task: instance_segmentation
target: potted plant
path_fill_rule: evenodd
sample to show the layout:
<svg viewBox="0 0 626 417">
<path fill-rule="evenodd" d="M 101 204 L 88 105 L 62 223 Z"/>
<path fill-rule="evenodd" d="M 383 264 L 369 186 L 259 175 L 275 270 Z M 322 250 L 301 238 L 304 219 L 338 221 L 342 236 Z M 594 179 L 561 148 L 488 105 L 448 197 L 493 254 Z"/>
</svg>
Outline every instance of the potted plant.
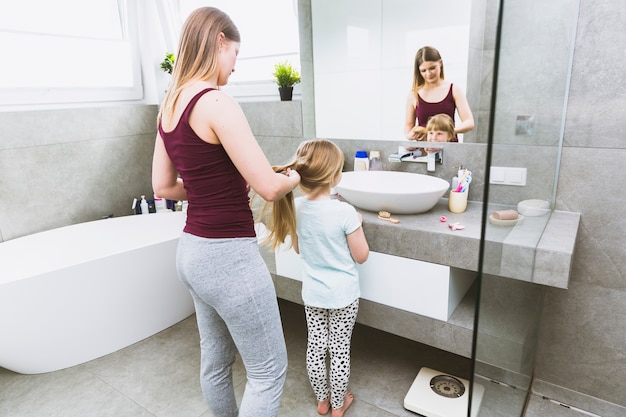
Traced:
<svg viewBox="0 0 626 417">
<path fill-rule="evenodd" d="M 172 74 L 173 66 L 175 61 L 175 57 L 173 53 L 167 53 L 166 52 L 165 57 L 163 60 L 160 64 L 160 68 L 165 72 Z"/>
<path fill-rule="evenodd" d="M 298 71 L 294 69 L 292 65 L 287 61 L 275 63 L 273 75 L 279 88 L 279 92 L 281 101 L 290 101 L 292 98 L 293 90 L 293 86 L 301 81 L 300 75 Z"/>
</svg>

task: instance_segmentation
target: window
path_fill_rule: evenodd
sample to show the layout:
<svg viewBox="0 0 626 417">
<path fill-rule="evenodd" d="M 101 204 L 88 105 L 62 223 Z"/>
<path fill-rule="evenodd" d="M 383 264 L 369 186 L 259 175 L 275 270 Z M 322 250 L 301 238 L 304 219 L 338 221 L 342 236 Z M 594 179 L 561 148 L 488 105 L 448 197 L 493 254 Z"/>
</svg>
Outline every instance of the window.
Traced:
<svg viewBox="0 0 626 417">
<path fill-rule="evenodd" d="M 136 19 L 135 0 L 21 0 L 17 2 L 3 2 L 0 6 L 0 42 L 5 62 L 0 71 L 0 105 L 38 104 L 141 99 L 143 95 L 141 83 L 140 59 L 137 47 L 136 24 L 128 24 Z"/>
<path fill-rule="evenodd" d="M 221 9 L 229 15 L 239 30 L 241 37 L 241 46 L 234 74 L 230 77 L 228 85 L 224 87 L 225 91 L 243 101 L 247 99 L 257 100 L 267 96 L 277 97 L 276 85 L 273 78 L 274 64 L 279 61 L 288 60 L 296 69 L 300 70 L 298 19 L 298 12 L 297 0 L 214 0 L 210 2 L 199 0 L 180 0 L 181 14 L 183 21 L 196 8 L 209 5 Z"/>
</svg>

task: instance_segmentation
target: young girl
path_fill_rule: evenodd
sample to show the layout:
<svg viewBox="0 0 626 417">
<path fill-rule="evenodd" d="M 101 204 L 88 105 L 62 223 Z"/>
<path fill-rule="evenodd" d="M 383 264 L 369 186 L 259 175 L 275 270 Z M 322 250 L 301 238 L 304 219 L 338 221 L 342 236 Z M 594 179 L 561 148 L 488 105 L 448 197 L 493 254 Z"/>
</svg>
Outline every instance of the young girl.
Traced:
<svg viewBox="0 0 626 417">
<path fill-rule="evenodd" d="M 424 130 L 427 142 L 450 142 L 455 140 L 455 125 L 453 119 L 446 114 L 437 114 L 430 118 Z M 437 152 L 441 150 L 441 148 L 425 148 L 424 150 L 428 153 Z"/>
<path fill-rule="evenodd" d="M 304 141 L 297 149 L 295 160 L 287 166 L 274 168 L 281 173 L 289 169 L 297 171 L 301 177 L 300 186 L 305 195 L 295 199 L 295 213 L 293 195 L 274 203 L 270 240 L 274 248 L 290 234 L 293 249 L 300 254 L 304 265 L 302 295 L 305 306 L 308 334 L 306 362 L 309 379 L 318 401 L 318 414 L 327 414 L 332 406 L 332 417 L 342 417 L 353 401 L 353 394 L 347 391 L 350 373 L 350 342 L 358 310 L 360 292 L 358 272 L 355 265 L 366 261 L 369 254 L 369 247 L 362 228 L 362 216 L 350 204 L 330 198 L 330 190 L 340 181 L 344 158 L 342 151 L 332 142 L 322 139 Z M 327 378 L 326 351 L 330 351 L 330 387 Z"/>
</svg>

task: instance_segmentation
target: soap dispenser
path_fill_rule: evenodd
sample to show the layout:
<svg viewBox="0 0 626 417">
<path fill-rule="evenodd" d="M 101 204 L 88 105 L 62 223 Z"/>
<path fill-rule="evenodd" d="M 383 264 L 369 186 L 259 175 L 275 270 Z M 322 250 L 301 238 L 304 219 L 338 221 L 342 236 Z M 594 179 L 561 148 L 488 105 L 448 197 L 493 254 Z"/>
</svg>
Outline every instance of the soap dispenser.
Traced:
<svg viewBox="0 0 626 417">
<path fill-rule="evenodd" d="M 369 168 L 370 171 L 378 171 L 382 170 L 382 162 L 380 156 L 380 152 L 378 151 L 370 151 L 370 155 Z"/>
<path fill-rule="evenodd" d="M 148 204 L 145 198 L 145 195 L 141 195 L 141 200 L 140 204 L 141 210 L 141 214 L 149 214 L 149 209 Z"/>
<path fill-rule="evenodd" d="M 358 150 L 355 155 L 354 164 L 354 171 L 367 171 L 369 168 L 369 160 L 367 154 L 367 152 L 363 150 Z"/>
</svg>

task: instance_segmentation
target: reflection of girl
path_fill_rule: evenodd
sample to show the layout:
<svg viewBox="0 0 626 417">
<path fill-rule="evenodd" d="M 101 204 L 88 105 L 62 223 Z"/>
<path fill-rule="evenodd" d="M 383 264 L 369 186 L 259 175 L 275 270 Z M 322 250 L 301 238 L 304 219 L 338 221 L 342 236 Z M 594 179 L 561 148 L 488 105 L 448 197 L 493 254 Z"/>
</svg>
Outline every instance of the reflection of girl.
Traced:
<svg viewBox="0 0 626 417">
<path fill-rule="evenodd" d="M 438 114 L 429 118 L 425 129 L 426 135 L 426 140 L 430 142 L 450 142 L 455 140 L 455 126 L 454 122 L 450 116 L 446 114 Z M 426 152 L 436 152 L 440 150 L 436 148 L 426 148 Z"/>
<path fill-rule="evenodd" d="M 430 117 L 440 113 L 447 114 L 454 120 L 457 111 L 461 122 L 455 126 L 455 133 L 463 133 L 472 130 L 474 126 L 474 120 L 465 95 L 461 88 L 444 80 L 444 69 L 442 60 L 438 51 L 432 47 L 426 46 L 419 49 L 416 54 L 414 69 L 413 86 L 407 97 L 406 118 L 404 133 L 408 139 L 425 140 L 425 127 Z M 454 141 L 458 141 L 455 135 Z"/>
<path fill-rule="evenodd" d="M 453 141 L 455 134 L 455 124 L 451 117 L 446 114 L 438 114 L 431 117 L 428 121 L 426 128 L 427 141 L 432 142 L 448 142 Z"/>
<path fill-rule="evenodd" d="M 360 292 L 359 277 L 356 265 L 367 261 L 369 249 L 362 226 L 362 217 L 350 204 L 330 198 L 330 189 L 340 181 L 344 158 L 342 151 L 332 142 L 322 139 L 304 141 L 298 148 L 294 162 L 284 167 L 276 167 L 277 172 L 289 169 L 296 170 L 301 176 L 300 187 L 306 195 L 295 200 L 295 213 L 294 217 L 292 194 L 274 203 L 272 223 L 269 227 L 274 245 L 282 242 L 287 235 L 291 235 L 294 250 L 301 255 L 304 267 L 303 274 L 302 297 L 305 305 L 308 333 L 306 362 L 309 379 L 318 402 L 318 414 L 327 414 L 332 406 L 332 417 L 342 417 L 355 397 L 347 390 L 350 374 L 350 346 L 352 333 L 358 310 Z M 326 363 L 327 351 L 330 353 L 330 387 Z"/>
</svg>

